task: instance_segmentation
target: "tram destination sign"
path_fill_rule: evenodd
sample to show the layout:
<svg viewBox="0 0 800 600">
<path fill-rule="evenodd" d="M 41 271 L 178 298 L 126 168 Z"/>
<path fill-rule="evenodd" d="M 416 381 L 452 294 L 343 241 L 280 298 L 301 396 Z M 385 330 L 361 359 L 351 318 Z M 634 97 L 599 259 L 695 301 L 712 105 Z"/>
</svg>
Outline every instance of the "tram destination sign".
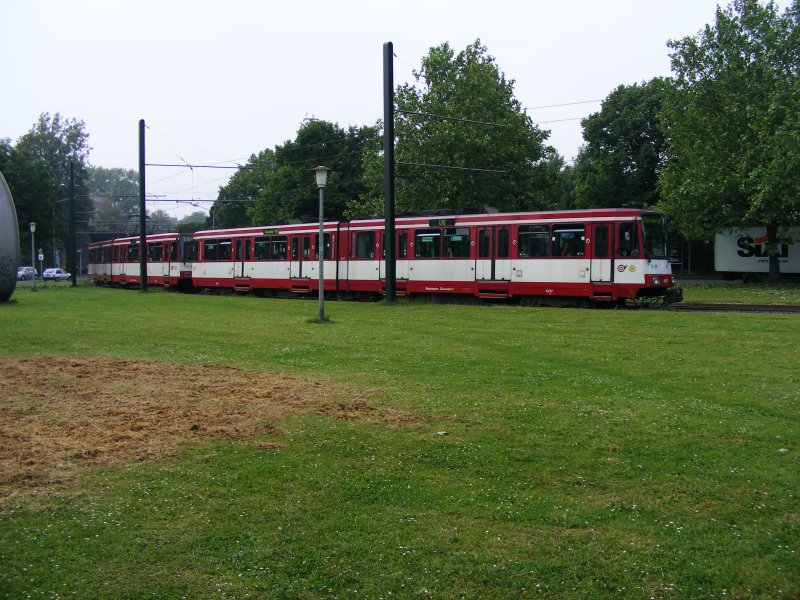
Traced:
<svg viewBox="0 0 800 600">
<path fill-rule="evenodd" d="M 455 226 L 456 222 L 456 218 L 440 218 L 436 219 L 432 219 L 428 222 L 430 227 L 436 227 Z"/>
</svg>

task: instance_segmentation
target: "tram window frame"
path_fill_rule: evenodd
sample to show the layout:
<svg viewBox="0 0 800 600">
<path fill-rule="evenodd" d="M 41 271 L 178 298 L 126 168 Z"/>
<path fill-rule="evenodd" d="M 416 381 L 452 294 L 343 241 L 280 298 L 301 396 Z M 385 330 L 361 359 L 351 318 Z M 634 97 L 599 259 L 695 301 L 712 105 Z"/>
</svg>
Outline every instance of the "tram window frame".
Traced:
<svg viewBox="0 0 800 600">
<path fill-rule="evenodd" d="M 332 252 L 332 238 L 330 233 L 323 233 L 323 247 L 324 253 L 323 260 L 331 260 Z M 319 258 L 319 233 L 317 232 L 314 237 L 315 242 L 317 251 L 316 257 Z"/>
<path fill-rule="evenodd" d="M 182 262 L 187 263 L 193 262 L 198 260 L 198 253 L 199 245 L 197 240 L 191 239 L 193 240 L 187 240 L 182 243 Z"/>
<path fill-rule="evenodd" d="M 510 256 L 510 230 L 505 227 L 497 229 L 497 259 L 508 259 Z"/>
<path fill-rule="evenodd" d="M 373 229 L 368 231 L 359 231 L 355 233 L 355 241 L 354 245 L 355 253 L 355 258 L 359 260 L 370 260 L 375 258 L 375 247 L 376 233 Z"/>
<path fill-rule="evenodd" d="M 642 242 L 644 257 L 648 259 L 668 259 L 668 254 L 667 245 L 668 239 L 665 221 L 665 217 L 662 215 L 644 214 L 641 219 L 642 231 Z"/>
<path fill-rule="evenodd" d="M 219 241 L 218 254 L 218 262 L 227 262 L 231 260 L 232 254 L 232 240 L 229 238 L 222 239 L 222 237 Z"/>
<path fill-rule="evenodd" d="M 471 245 L 471 232 L 469 227 L 453 227 L 442 229 L 442 253 L 445 258 L 469 258 Z"/>
<path fill-rule="evenodd" d="M 553 224 L 551 230 L 551 251 L 553 257 L 564 258 L 581 258 L 585 256 L 586 247 L 585 249 L 586 228 L 585 224 L 579 224 L 572 223 L 568 224 Z"/>
<path fill-rule="evenodd" d="M 617 251 L 618 257 L 627 258 L 637 258 L 641 256 L 639 242 L 637 222 L 633 221 L 626 221 L 619 224 L 617 228 Z"/>
<path fill-rule="evenodd" d="M 549 225 L 519 225 L 517 235 L 518 256 L 521 258 L 549 258 L 550 254 L 550 240 L 551 234 Z"/>
<path fill-rule="evenodd" d="M 414 249 L 415 247 L 414 257 L 418 259 L 437 259 L 441 258 L 441 229 L 437 228 L 431 228 L 427 229 L 419 229 L 415 231 L 414 238 Z M 429 240 L 424 238 L 432 238 Z"/>
<path fill-rule="evenodd" d="M 270 260 L 271 238 L 267 236 L 259 236 L 254 239 L 254 261 L 266 261 Z"/>
<path fill-rule="evenodd" d="M 397 250 L 395 258 L 397 260 L 402 260 L 407 259 L 407 246 L 408 234 L 406 231 L 396 232 L 396 250 Z M 382 234 L 382 246 L 381 255 L 384 260 L 386 257 L 386 235 L 384 231 Z"/>
<path fill-rule="evenodd" d="M 148 262 L 154 263 L 163 261 L 163 244 L 159 242 L 148 244 L 147 248 L 148 258 Z"/>
<path fill-rule="evenodd" d="M 217 239 L 204 239 L 203 242 L 203 262 L 217 262 L 219 242 Z"/>
<path fill-rule="evenodd" d="M 279 236 L 272 236 L 270 246 L 270 259 L 276 261 L 286 261 L 289 255 L 289 250 L 288 237 L 284 235 Z"/>
<path fill-rule="evenodd" d="M 610 226 L 606 224 L 602 224 L 600 225 L 595 225 L 593 231 L 594 244 L 593 251 L 593 257 L 605 259 L 610 258 L 609 251 L 608 251 L 611 234 Z"/>
</svg>

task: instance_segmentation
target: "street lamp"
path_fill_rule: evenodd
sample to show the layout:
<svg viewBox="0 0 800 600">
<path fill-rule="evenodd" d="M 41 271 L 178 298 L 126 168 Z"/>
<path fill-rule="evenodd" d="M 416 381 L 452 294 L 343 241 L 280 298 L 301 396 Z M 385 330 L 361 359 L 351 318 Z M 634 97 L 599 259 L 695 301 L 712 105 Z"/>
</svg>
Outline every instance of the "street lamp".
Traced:
<svg viewBox="0 0 800 600">
<path fill-rule="evenodd" d="M 36 280 L 35 257 L 36 259 L 35 250 L 35 237 L 36 223 L 32 221 L 29 225 L 31 234 L 31 263 L 33 270 L 33 286 L 32 290 L 36 292 Z"/>
<path fill-rule="evenodd" d="M 332 169 L 322 166 L 317 166 L 312 170 L 315 172 L 316 182 L 319 189 L 319 235 L 317 249 L 319 260 L 319 310 L 318 319 L 321 324 L 324 320 L 324 238 L 323 215 L 324 193 L 328 172 Z"/>
</svg>

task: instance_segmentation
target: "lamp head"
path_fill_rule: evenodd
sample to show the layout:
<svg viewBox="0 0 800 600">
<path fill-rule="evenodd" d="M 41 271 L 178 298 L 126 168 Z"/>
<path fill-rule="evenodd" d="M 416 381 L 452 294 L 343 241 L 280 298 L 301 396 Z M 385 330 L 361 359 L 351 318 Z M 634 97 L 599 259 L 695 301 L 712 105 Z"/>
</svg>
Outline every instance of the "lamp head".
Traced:
<svg viewBox="0 0 800 600">
<path fill-rule="evenodd" d="M 326 188 L 327 174 L 332 170 L 324 166 L 318 166 L 313 169 L 315 173 L 317 186 L 320 188 Z"/>
</svg>

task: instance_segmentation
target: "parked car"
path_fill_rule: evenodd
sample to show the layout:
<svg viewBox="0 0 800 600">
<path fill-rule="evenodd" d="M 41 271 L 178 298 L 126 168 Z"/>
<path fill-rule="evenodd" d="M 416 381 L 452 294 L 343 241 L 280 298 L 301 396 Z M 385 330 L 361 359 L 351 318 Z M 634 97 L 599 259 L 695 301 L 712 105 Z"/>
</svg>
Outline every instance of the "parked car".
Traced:
<svg viewBox="0 0 800 600">
<path fill-rule="evenodd" d="M 46 281 L 48 280 L 59 281 L 65 281 L 71 278 L 71 274 L 63 269 L 59 268 L 49 268 L 43 271 L 42 279 Z"/>
<path fill-rule="evenodd" d="M 28 266 L 19 266 L 17 272 L 17 279 L 22 281 L 27 280 L 33 280 L 38 274 L 34 267 Z"/>
</svg>

